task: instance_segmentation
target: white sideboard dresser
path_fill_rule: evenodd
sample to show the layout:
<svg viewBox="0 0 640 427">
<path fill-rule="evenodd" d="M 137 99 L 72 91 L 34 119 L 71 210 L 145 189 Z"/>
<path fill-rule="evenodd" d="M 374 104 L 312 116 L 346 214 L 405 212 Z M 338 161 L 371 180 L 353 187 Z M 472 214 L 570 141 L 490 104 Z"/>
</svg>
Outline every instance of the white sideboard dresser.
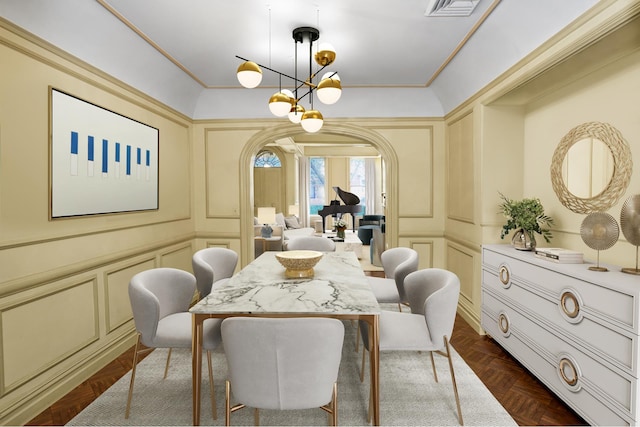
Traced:
<svg viewBox="0 0 640 427">
<path fill-rule="evenodd" d="M 533 252 L 516 250 L 509 245 L 484 245 L 482 251 L 482 326 L 485 331 L 588 422 L 593 425 L 637 425 L 639 390 L 638 384 L 640 276 L 622 273 L 619 267 L 607 265 L 609 272 L 599 272 L 588 270 L 589 264 L 561 264 L 537 258 Z"/>
</svg>

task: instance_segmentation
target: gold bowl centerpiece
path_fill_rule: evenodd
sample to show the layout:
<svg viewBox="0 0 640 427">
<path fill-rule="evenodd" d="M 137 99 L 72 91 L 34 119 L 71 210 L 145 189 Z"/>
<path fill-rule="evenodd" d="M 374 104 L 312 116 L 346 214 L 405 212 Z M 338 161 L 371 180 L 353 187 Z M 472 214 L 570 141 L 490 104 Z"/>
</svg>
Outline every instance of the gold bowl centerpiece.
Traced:
<svg viewBox="0 0 640 427">
<path fill-rule="evenodd" d="M 290 278 L 302 278 L 313 277 L 314 273 L 313 267 L 317 264 L 324 254 L 321 252 L 309 250 L 293 250 L 276 253 L 276 257 L 281 264 L 285 267 L 285 277 Z"/>
</svg>

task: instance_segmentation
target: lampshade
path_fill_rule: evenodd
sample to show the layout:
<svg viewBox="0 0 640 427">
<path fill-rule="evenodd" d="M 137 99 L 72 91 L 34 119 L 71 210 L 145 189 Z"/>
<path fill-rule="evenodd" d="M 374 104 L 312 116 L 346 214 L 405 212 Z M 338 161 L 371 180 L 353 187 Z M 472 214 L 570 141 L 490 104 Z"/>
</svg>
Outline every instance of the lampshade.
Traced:
<svg viewBox="0 0 640 427">
<path fill-rule="evenodd" d="M 291 109 L 291 98 L 286 94 L 282 92 L 278 92 L 271 96 L 269 103 L 269 108 L 272 114 L 278 117 L 282 117 L 287 115 Z"/>
<path fill-rule="evenodd" d="M 329 105 L 336 103 L 340 99 L 342 91 L 341 84 L 339 79 L 329 78 L 325 78 L 317 85 L 317 95 L 319 100 L 325 104 Z"/>
<path fill-rule="evenodd" d="M 305 112 L 302 116 L 301 125 L 305 131 L 310 133 L 314 133 L 318 131 L 322 128 L 323 122 L 323 116 L 319 111 L 315 110 L 310 110 Z"/>
<path fill-rule="evenodd" d="M 317 63 L 321 66 L 325 66 L 329 65 L 334 62 L 336 57 L 336 53 L 334 48 L 331 44 L 327 43 L 321 43 L 318 48 L 317 52 L 315 55 L 315 59 Z"/>
<path fill-rule="evenodd" d="M 303 106 L 299 104 L 294 104 L 296 105 L 292 106 L 288 114 L 288 117 L 291 122 L 296 124 L 300 122 L 305 111 L 304 107 Z"/>
<path fill-rule="evenodd" d="M 260 84 L 262 79 L 262 71 L 259 66 L 255 63 L 251 61 L 246 61 L 239 66 L 237 70 L 237 76 L 238 80 L 243 87 L 248 88 L 254 88 Z"/>
<path fill-rule="evenodd" d="M 292 215 L 298 216 L 299 214 L 299 206 L 297 205 L 289 205 L 288 210 L 289 214 Z"/>
<path fill-rule="evenodd" d="M 258 221 L 262 224 L 271 224 L 275 223 L 276 211 L 276 207 L 258 207 L 258 211 L 257 215 Z"/>
</svg>

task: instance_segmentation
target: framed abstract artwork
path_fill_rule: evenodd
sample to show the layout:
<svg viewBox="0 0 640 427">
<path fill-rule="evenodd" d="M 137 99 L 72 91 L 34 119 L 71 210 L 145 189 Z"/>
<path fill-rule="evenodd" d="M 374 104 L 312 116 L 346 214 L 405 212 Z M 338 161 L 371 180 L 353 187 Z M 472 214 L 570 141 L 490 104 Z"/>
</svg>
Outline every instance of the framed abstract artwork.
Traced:
<svg viewBox="0 0 640 427">
<path fill-rule="evenodd" d="M 158 209 L 159 130 L 152 127 L 50 87 L 50 218 L 56 218 Z"/>
</svg>

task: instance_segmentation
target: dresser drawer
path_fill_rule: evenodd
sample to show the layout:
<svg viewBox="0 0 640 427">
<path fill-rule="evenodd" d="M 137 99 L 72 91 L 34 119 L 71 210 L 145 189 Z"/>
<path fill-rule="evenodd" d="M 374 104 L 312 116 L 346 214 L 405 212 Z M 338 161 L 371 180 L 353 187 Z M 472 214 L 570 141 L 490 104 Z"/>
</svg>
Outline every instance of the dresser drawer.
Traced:
<svg viewBox="0 0 640 427">
<path fill-rule="evenodd" d="M 575 284 L 571 287 L 565 287 L 559 292 L 545 290 L 520 280 L 519 276 L 511 273 L 511 260 L 508 264 L 502 264 L 506 271 L 496 273 L 492 270 L 483 270 L 482 282 L 485 289 L 507 300 L 520 311 L 526 312 L 547 329 L 553 330 L 565 339 L 573 342 L 604 363 L 637 375 L 637 365 L 633 349 L 636 345 L 637 336 L 626 329 L 604 321 L 585 306 L 582 286 Z M 505 275 L 509 275 L 509 281 L 505 280 Z"/>
<path fill-rule="evenodd" d="M 622 425 L 631 423 L 635 417 L 636 407 L 635 400 L 636 378 L 628 374 L 611 369 L 586 354 L 579 348 L 555 335 L 525 315 L 512 307 L 498 296 L 483 290 L 482 326 L 490 335 L 534 374 L 587 420 L 592 424 L 603 425 Z"/>
<path fill-rule="evenodd" d="M 591 313 L 592 317 L 598 317 L 602 322 L 628 329 L 630 333 L 637 335 L 638 331 L 635 294 L 626 293 L 623 289 L 614 289 L 586 280 L 579 276 L 588 276 L 593 277 L 613 285 L 623 273 L 617 272 L 597 273 L 588 271 L 588 266 L 584 264 L 559 264 L 536 258 L 532 253 L 520 254 L 526 261 L 485 249 L 483 253 L 483 264 L 486 268 L 496 272 L 497 276 L 504 281 L 515 281 L 541 294 L 549 294 L 549 297 L 558 298 L 567 289 L 580 293 L 581 305 L 581 311 Z M 623 278 L 629 280 L 629 276 Z"/>
</svg>

